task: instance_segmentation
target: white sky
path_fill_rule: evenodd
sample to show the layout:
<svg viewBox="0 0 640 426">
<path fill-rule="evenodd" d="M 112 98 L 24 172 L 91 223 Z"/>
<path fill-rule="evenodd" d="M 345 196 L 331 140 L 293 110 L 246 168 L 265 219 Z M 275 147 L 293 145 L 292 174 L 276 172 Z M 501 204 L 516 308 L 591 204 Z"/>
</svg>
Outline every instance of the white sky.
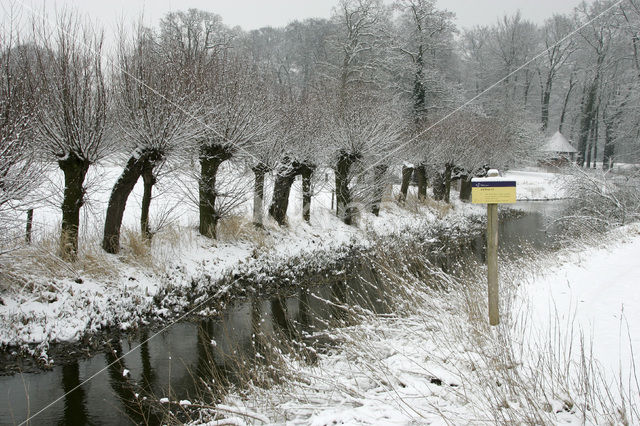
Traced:
<svg viewBox="0 0 640 426">
<path fill-rule="evenodd" d="M 52 11 L 55 7 L 71 6 L 77 9 L 102 23 L 108 34 L 122 16 L 128 22 L 144 13 L 146 23 L 155 25 L 162 16 L 169 11 L 197 8 L 217 13 L 222 16 L 224 22 L 231 26 L 239 25 L 245 30 L 259 28 L 265 26 L 283 26 L 295 19 L 299 20 L 310 17 L 329 17 L 333 7 L 337 4 L 337 0 L 0 0 L 0 4 L 13 3 L 26 5 L 26 10 L 33 8 L 41 10 L 43 5 Z M 568 13 L 582 0 L 438 0 L 438 8 L 451 10 L 457 15 L 457 22 L 460 27 L 469 27 L 480 24 L 491 24 L 504 14 L 513 14 L 519 9 L 524 17 L 539 23 L 555 13 Z"/>
</svg>

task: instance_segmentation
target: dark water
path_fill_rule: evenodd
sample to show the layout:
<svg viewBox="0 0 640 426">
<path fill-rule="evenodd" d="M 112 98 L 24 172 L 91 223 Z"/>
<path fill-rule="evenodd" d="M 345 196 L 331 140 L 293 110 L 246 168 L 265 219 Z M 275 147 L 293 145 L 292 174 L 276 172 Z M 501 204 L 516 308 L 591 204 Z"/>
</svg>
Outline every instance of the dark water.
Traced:
<svg viewBox="0 0 640 426">
<path fill-rule="evenodd" d="M 120 355 L 126 353 L 153 335 L 151 331 L 143 331 L 137 336 L 111 341 L 111 350 L 39 373 L 26 373 L 0 377 L 0 425 L 20 424 L 57 399 L 61 399 L 28 422 L 34 425 L 79 425 L 84 424 L 111 425 L 148 422 L 155 425 L 161 422 L 160 410 L 149 406 L 142 398 L 146 394 L 178 400 L 194 400 L 205 389 L 200 382 L 219 384 L 223 388 L 229 383 L 241 383 L 243 371 L 251 371 L 251 366 L 256 360 L 268 363 L 271 349 L 265 341 L 283 341 L 302 354 L 312 363 L 316 352 L 334 344 L 329 337 L 323 338 L 321 332 L 343 324 L 347 319 L 344 306 L 365 306 L 379 313 L 385 313 L 384 295 L 379 289 L 366 283 L 375 282 L 375 276 L 364 264 L 357 275 L 336 274 L 332 284 L 319 288 L 306 289 L 265 300 L 248 299 L 229 307 L 220 318 L 178 323 L 143 344 L 120 361 L 107 368 Z M 549 245 L 557 231 L 552 221 L 561 214 L 565 204 L 556 202 L 530 202 L 517 205 L 527 214 L 500 221 L 500 247 L 506 253 L 516 255 L 527 246 L 543 248 Z M 482 252 L 483 236 L 474 243 L 474 251 Z M 72 392 L 75 387 L 95 374 L 97 376 Z M 245 368 L 237 368 L 243 362 Z M 122 375 L 126 368 L 128 375 Z"/>
</svg>

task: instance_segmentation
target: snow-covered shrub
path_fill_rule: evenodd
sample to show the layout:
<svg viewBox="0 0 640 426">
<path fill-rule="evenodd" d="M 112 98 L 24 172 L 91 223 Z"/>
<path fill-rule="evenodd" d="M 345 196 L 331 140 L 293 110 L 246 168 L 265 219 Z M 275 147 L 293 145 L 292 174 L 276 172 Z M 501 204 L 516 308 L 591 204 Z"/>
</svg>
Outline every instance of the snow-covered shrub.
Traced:
<svg viewBox="0 0 640 426">
<path fill-rule="evenodd" d="M 603 230 L 610 227 L 624 225 L 640 219 L 640 174 L 622 175 L 604 171 L 573 167 L 568 170 L 569 176 L 565 183 L 565 190 L 572 200 L 571 213 L 561 219 L 570 229 L 578 232 Z"/>
</svg>

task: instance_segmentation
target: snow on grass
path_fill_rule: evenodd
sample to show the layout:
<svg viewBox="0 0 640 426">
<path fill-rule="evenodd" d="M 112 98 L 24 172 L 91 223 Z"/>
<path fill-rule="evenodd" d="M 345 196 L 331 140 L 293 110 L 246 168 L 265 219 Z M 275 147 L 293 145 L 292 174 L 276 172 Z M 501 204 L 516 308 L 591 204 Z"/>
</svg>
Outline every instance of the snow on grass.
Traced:
<svg viewBox="0 0 640 426">
<path fill-rule="evenodd" d="M 40 207 L 39 240 L 31 247 L 23 247 L 13 253 L 14 261 L 5 268 L 12 276 L 3 285 L 0 307 L 0 347 L 22 347 L 47 362 L 47 351 L 49 342 L 75 342 L 86 336 L 112 327 L 123 329 L 136 326 L 150 317 L 166 317 L 173 316 L 212 296 L 230 292 L 229 281 L 224 288 L 217 285 L 222 278 L 238 275 L 248 276 L 257 271 L 279 268 L 294 259 L 304 259 L 312 265 L 328 262 L 344 253 L 339 249 L 355 245 L 366 247 L 370 242 L 369 235 L 407 234 L 409 229 L 425 229 L 438 224 L 465 224 L 470 213 L 483 211 L 476 206 L 465 206 L 460 202 L 439 212 L 434 207 L 416 203 L 411 209 L 398 207 L 394 202 L 384 203 L 380 218 L 365 212 L 359 218 L 359 227 L 347 226 L 340 221 L 330 209 L 331 192 L 320 186 L 312 203 L 311 224 L 302 221 L 301 190 L 299 181 L 294 185 L 289 210 L 289 227 L 280 228 L 266 217 L 266 230 L 254 230 L 248 215 L 249 208 L 239 210 L 237 215 L 224 219 L 220 225 L 220 239 L 211 240 L 198 235 L 191 223 L 195 223 L 195 212 L 186 205 L 180 207 L 181 217 L 177 222 L 160 230 L 154 237 L 150 248 L 129 228 L 123 229 L 121 255 L 109 255 L 101 251 L 99 226 L 110 187 L 109 181 L 117 178 L 117 170 L 105 168 L 103 181 L 94 184 L 92 208 L 86 208 L 78 262 L 66 263 L 55 255 L 57 244 L 55 236 L 57 210 L 50 205 Z M 135 206 L 140 188 L 136 187 L 125 213 L 125 225 L 135 223 L 137 218 Z M 169 197 L 165 190 L 151 204 L 162 211 L 164 197 Z"/>
</svg>

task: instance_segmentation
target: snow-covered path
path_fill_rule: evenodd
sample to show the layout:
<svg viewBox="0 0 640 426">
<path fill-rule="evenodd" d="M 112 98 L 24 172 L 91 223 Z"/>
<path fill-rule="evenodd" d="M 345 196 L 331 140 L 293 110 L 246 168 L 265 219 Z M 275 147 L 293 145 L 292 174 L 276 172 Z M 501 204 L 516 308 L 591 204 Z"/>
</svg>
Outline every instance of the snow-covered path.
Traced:
<svg viewBox="0 0 640 426">
<path fill-rule="evenodd" d="M 601 364 L 609 380 L 616 380 L 622 372 L 622 378 L 627 378 L 632 371 L 631 348 L 635 349 L 637 362 L 640 348 L 640 225 L 631 225 L 615 232 L 615 238 L 622 238 L 619 242 L 608 241 L 606 245 L 575 252 L 562 260 L 563 265 L 551 268 L 533 282 L 529 289 L 529 302 L 532 309 L 534 322 L 532 326 L 545 333 L 545 327 L 558 324 L 566 329 L 572 324 L 581 330 L 587 345 L 592 347 L 594 356 Z"/>
</svg>

